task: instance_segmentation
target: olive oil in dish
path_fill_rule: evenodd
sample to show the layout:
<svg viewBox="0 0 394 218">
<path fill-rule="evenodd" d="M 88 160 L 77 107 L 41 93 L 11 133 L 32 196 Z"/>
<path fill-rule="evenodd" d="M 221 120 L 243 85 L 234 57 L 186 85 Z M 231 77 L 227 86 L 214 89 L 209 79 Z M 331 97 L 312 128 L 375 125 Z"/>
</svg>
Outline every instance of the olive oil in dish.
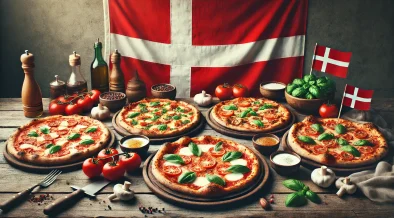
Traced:
<svg viewBox="0 0 394 218">
<path fill-rule="evenodd" d="M 287 153 L 280 153 L 276 155 L 272 158 L 272 160 L 273 162 L 279 165 L 286 166 L 292 166 L 297 164 L 301 161 L 300 160 L 297 156 Z"/>
<path fill-rule="evenodd" d="M 122 143 L 122 146 L 128 148 L 139 148 L 145 146 L 147 143 L 148 145 L 148 140 L 147 140 L 144 138 L 132 138 L 127 140 Z"/>
</svg>

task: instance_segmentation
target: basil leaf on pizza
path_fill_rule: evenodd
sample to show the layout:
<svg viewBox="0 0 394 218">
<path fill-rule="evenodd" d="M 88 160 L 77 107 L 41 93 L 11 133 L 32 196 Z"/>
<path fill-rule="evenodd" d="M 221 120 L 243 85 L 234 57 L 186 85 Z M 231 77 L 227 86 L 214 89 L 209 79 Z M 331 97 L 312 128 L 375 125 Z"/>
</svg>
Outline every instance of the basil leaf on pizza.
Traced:
<svg viewBox="0 0 394 218">
<path fill-rule="evenodd" d="M 241 165 L 233 165 L 231 166 L 225 170 L 232 173 L 245 173 L 250 172 L 250 169 L 248 167 Z"/>
<path fill-rule="evenodd" d="M 177 120 L 181 119 L 181 116 L 177 115 L 176 115 L 172 117 L 172 119 Z"/>
<path fill-rule="evenodd" d="M 180 107 L 177 107 L 175 110 L 178 112 L 183 113 L 184 111 L 185 110 Z"/>
<path fill-rule="evenodd" d="M 233 160 L 238 159 L 242 156 L 242 153 L 238 151 L 230 151 L 223 155 L 222 160 L 222 161 L 227 162 L 229 162 Z"/>
<path fill-rule="evenodd" d="M 137 121 L 134 119 L 131 121 L 132 125 L 138 125 L 138 121 Z"/>
<path fill-rule="evenodd" d="M 165 124 L 161 124 L 157 126 L 157 129 L 161 131 L 163 131 L 167 129 L 167 125 Z"/>
<path fill-rule="evenodd" d="M 48 127 L 44 126 L 42 126 L 41 128 L 40 126 L 40 131 L 45 134 L 49 134 L 50 131 Z"/>
<path fill-rule="evenodd" d="M 186 124 L 190 123 L 190 120 L 184 120 L 183 119 L 182 124 Z"/>
<path fill-rule="evenodd" d="M 149 105 L 152 106 L 156 106 L 160 105 L 160 102 L 150 102 Z"/>
<path fill-rule="evenodd" d="M 265 104 L 258 109 L 261 110 L 269 109 L 273 107 L 272 104 L 267 103 L 263 103 Z"/>
<path fill-rule="evenodd" d="M 306 187 L 304 183 L 298 180 L 294 179 L 289 179 L 282 182 L 282 184 L 286 187 L 292 190 L 296 191 L 300 191 L 304 189 Z"/>
<path fill-rule="evenodd" d="M 338 138 L 340 139 L 337 139 L 338 144 L 343 146 L 344 145 L 349 145 L 348 141 L 342 138 Z"/>
<path fill-rule="evenodd" d="M 260 104 L 260 102 L 258 101 L 254 101 L 253 104 L 256 105 Z"/>
<path fill-rule="evenodd" d="M 260 120 L 253 120 L 253 123 L 259 127 L 264 127 L 263 121 L 262 123 Z"/>
<path fill-rule="evenodd" d="M 91 133 L 96 131 L 97 129 L 97 127 L 89 127 L 84 131 L 87 133 Z"/>
<path fill-rule="evenodd" d="M 159 119 L 161 117 L 157 115 L 153 115 L 153 117 L 149 119 L 152 121 L 155 121 Z"/>
<path fill-rule="evenodd" d="M 37 132 L 33 131 L 30 131 L 27 135 L 27 136 L 32 137 L 38 137 L 39 136 Z"/>
<path fill-rule="evenodd" d="M 146 107 L 142 107 L 140 110 L 141 113 L 147 113 L 148 111 L 147 107 L 145 106 Z M 140 114 L 136 115 L 137 116 Z"/>
<path fill-rule="evenodd" d="M 216 175 L 207 174 L 206 177 L 209 182 L 217 184 L 221 186 L 225 186 L 226 184 L 224 180 L 220 177 Z"/>
<path fill-rule="evenodd" d="M 223 143 L 224 142 L 219 142 L 215 145 L 214 150 L 214 151 L 218 151 L 222 150 L 223 146 L 222 147 Z"/>
<path fill-rule="evenodd" d="M 317 124 L 312 124 L 311 127 L 313 129 L 317 132 L 319 133 L 323 133 L 324 131 L 324 129 L 321 124 L 319 124 L 315 123 Z"/>
<path fill-rule="evenodd" d="M 52 154 L 56 153 L 57 152 L 61 149 L 61 146 L 60 145 L 56 145 L 51 147 L 50 148 L 49 153 Z"/>
<path fill-rule="evenodd" d="M 236 110 L 239 108 L 237 106 L 233 105 L 225 105 L 223 108 L 226 110 Z"/>
<path fill-rule="evenodd" d="M 335 137 L 333 134 L 329 133 L 323 133 L 319 135 L 317 139 L 319 141 L 327 140 L 332 139 L 336 138 Z"/>
<path fill-rule="evenodd" d="M 51 147 L 55 145 L 51 143 L 47 145 L 46 144 L 46 149 L 50 148 Z"/>
<path fill-rule="evenodd" d="M 137 105 L 141 108 L 146 107 L 146 104 L 142 103 L 140 103 Z"/>
<path fill-rule="evenodd" d="M 300 140 L 302 142 L 309 144 L 316 144 L 316 143 L 313 139 L 308 136 L 306 136 L 300 135 L 299 137 L 298 135 L 298 140 Z"/>
<path fill-rule="evenodd" d="M 357 149 L 350 145 L 345 145 L 347 146 L 343 146 L 339 147 L 342 148 L 340 149 L 351 154 L 356 157 L 360 157 L 361 155 L 359 151 Z"/>
<path fill-rule="evenodd" d="M 192 183 L 197 177 L 195 172 L 192 172 L 188 171 L 190 172 L 185 172 L 181 174 L 178 178 L 178 183 L 182 184 L 187 183 Z"/>
<path fill-rule="evenodd" d="M 341 124 L 337 124 L 335 127 L 335 131 L 339 134 L 343 134 L 346 133 L 346 127 Z"/>
<path fill-rule="evenodd" d="M 367 140 L 363 139 L 361 139 L 359 140 L 353 143 L 355 144 L 352 145 L 357 146 L 368 146 L 373 144 Z"/>
<path fill-rule="evenodd" d="M 248 110 L 241 112 L 242 113 L 238 116 L 241 118 L 245 118 L 249 112 Z"/>
<path fill-rule="evenodd" d="M 188 146 L 188 147 L 193 154 L 194 155 L 199 157 L 200 155 L 201 157 L 202 152 L 200 148 L 199 149 L 198 145 L 193 142 L 190 142 Z"/>
<path fill-rule="evenodd" d="M 163 156 L 164 160 L 165 160 L 172 163 L 179 164 L 184 164 L 184 162 L 181 156 L 176 154 L 166 154 Z"/>
<path fill-rule="evenodd" d="M 163 114 L 167 113 L 169 111 L 167 109 L 163 108 L 161 112 Z"/>
<path fill-rule="evenodd" d="M 83 139 L 80 143 L 80 144 L 85 145 L 93 144 L 94 142 L 94 140 L 90 139 Z"/>
<path fill-rule="evenodd" d="M 133 112 L 131 113 L 126 117 L 130 118 L 134 118 L 138 116 L 139 115 L 141 114 L 138 112 Z"/>
<path fill-rule="evenodd" d="M 254 116 L 258 116 L 258 115 L 255 111 L 251 110 L 253 111 L 249 111 L 249 115 Z"/>
<path fill-rule="evenodd" d="M 81 135 L 78 133 L 72 133 L 66 138 L 69 140 L 73 140 L 78 139 Z"/>
</svg>

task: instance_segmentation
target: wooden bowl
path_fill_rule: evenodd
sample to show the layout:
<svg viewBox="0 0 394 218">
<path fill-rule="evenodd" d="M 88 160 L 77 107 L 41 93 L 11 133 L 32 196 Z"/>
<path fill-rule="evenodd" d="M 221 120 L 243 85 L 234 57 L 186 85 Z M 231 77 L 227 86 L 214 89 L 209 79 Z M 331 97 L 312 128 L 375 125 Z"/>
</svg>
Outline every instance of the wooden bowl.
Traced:
<svg viewBox="0 0 394 218">
<path fill-rule="evenodd" d="M 105 92 L 101 94 L 100 93 L 99 99 L 100 103 L 108 108 L 111 112 L 115 112 L 119 110 L 124 106 L 125 106 L 126 102 L 126 94 L 125 94 L 121 92 Z M 113 100 L 109 100 L 102 97 L 106 94 L 108 93 L 114 93 L 118 94 L 122 96 L 120 99 Z"/>
<path fill-rule="evenodd" d="M 284 91 L 285 93 L 285 97 L 287 102 L 291 107 L 300 112 L 308 114 L 318 114 L 318 113 L 320 106 L 328 100 L 327 98 L 321 99 L 308 99 L 298 98 L 291 95 Z"/>
<path fill-rule="evenodd" d="M 267 133 L 261 133 L 263 134 L 258 134 L 253 136 L 252 140 L 254 148 L 260 152 L 262 154 L 267 156 L 276 151 L 279 147 L 280 143 L 280 139 L 276 135 Z M 278 142 L 274 145 L 270 146 L 259 145 L 261 144 L 257 143 L 257 139 L 263 137 L 271 137 L 276 139 L 277 141 Z"/>
<path fill-rule="evenodd" d="M 294 174 L 299 170 L 301 163 L 301 157 L 297 154 L 293 152 L 283 151 L 276 151 L 270 155 L 270 164 L 271 166 L 278 174 L 283 175 L 285 176 Z M 286 165 L 282 165 L 274 162 L 273 159 L 274 156 L 281 153 L 286 153 L 291 154 L 299 158 L 299 162 L 293 165 L 288 166 Z"/>
<path fill-rule="evenodd" d="M 287 85 L 281 82 L 274 81 L 270 81 L 268 82 L 264 82 L 260 84 L 260 92 L 263 97 L 266 98 L 273 100 L 283 99 L 284 97 L 284 91 Z M 278 89 L 268 89 L 263 87 L 263 86 L 269 83 L 276 83 L 284 85 L 284 88 Z"/>
<path fill-rule="evenodd" d="M 119 145 L 122 151 L 125 152 L 129 153 L 132 152 L 137 153 L 139 156 L 144 157 L 147 155 L 147 151 L 149 150 L 150 143 L 150 139 L 147 137 L 143 135 L 129 135 L 124 137 L 120 140 L 119 141 Z M 142 138 L 147 140 L 147 143 L 140 147 L 136 148 L 132 148 L 124 146 L 123 143 L 127 140 L 133 138 Z"/>
<path fill-rule="evenodd" d="M 176 87 L 170 84 L 164 83 L 160 83 L 162 84 L 157 84 L 152 86 L 151 89 L 152 96 L 155 98 L 161 98 L 174 100 L 176 96 Z M 162 86 L 162 85 L 169 86 L 172 88 L 168 91 L 159 91 L 154 89 L 155 87 Z"/>
</svg>

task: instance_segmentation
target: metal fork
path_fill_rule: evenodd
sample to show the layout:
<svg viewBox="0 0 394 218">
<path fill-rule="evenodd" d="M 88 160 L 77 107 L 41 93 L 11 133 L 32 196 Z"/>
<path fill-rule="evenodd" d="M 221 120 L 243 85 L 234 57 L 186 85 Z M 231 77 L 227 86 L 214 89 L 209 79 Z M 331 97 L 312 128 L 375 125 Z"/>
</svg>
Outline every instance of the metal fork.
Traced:
<svg viewBox="0 0 394 218">
<path fill-rule="evenodd" d="M 18 194 L 13 196 L 11 199 L 0 204 L 0 209 L 3 211 L 7 211 L 13 207 L 19 204 L 30 195 L 30 194 L 36 187 L 40 186 L 41 188 L 45 188 L 51 185 L 62 172 L 63 171 L 57 170 L 52 170 L 42 181 L 19 193 Z"/>
</svg>

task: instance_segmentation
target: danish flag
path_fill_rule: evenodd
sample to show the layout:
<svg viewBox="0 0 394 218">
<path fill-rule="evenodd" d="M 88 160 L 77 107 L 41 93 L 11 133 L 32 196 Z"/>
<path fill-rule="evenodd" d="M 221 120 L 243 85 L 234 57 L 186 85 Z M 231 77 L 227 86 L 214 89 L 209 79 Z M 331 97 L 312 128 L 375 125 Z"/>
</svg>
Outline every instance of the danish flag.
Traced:
<svg viewBox="0 0 394 218">
<path fill-rule="evenodd" d="M 346 78 L 350 61 L 352 54 L 351 52 L 343 52 L 338 50 L 332 49 L 328 47 L 316 45 L 315 52 L 313 57 L 312 68 L 315 70 L 331 74 L 338 77 Z"/>
<path fill-rule="evenodd" d="M 366 90 L 355 87 L 350 85 L 346 85 L 342 102 L 343 105 L 346 106 L 360 110 L 369 110 L 371 105 L 372 96 L 374 91 L 372 90 Z"/>
</svg>

